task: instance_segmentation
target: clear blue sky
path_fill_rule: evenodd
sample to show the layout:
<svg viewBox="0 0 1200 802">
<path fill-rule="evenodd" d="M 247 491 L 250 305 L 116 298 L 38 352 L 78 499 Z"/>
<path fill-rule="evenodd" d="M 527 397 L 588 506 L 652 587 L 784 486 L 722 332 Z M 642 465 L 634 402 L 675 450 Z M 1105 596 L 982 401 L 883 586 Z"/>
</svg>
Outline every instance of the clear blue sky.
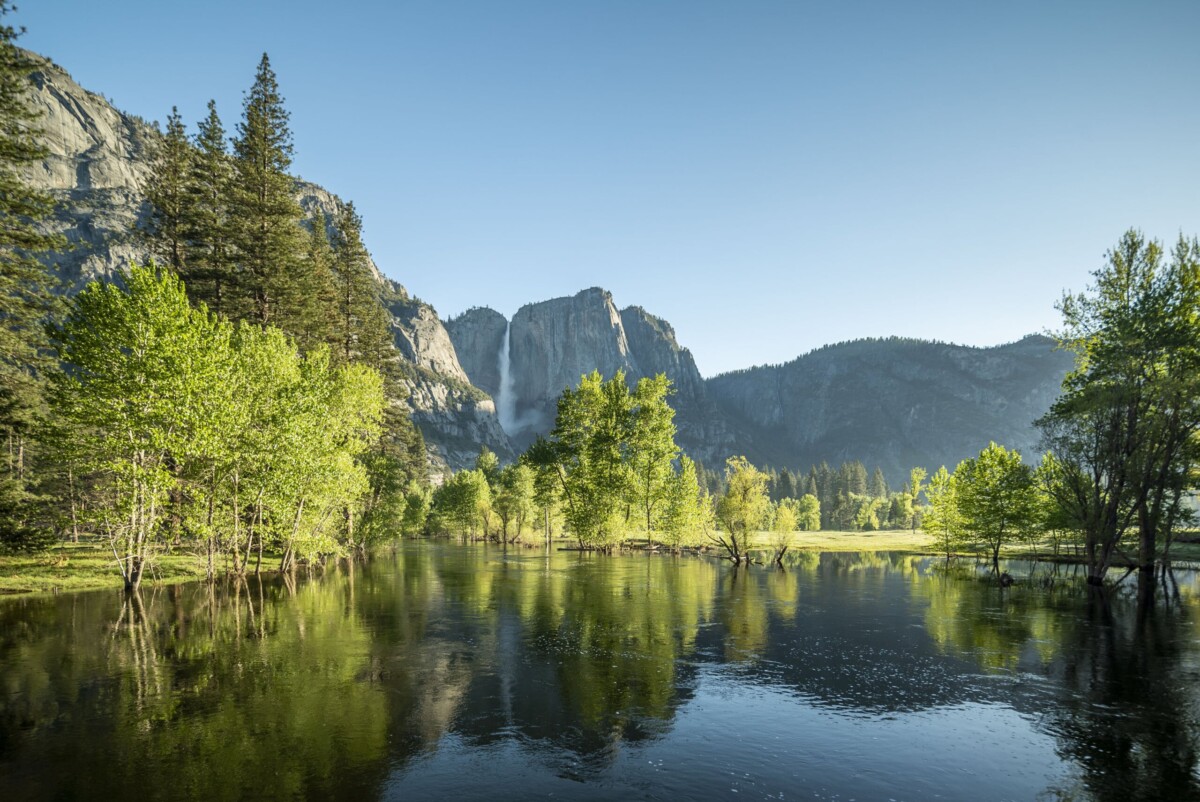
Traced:
<svg viewBox="0 0 1200 802">
<path fill-rule="evenodd" d="M 364 218 L 366 242 L 383 270 L 447 316 L 484 304 L 510 315 L 522 304 L 602 285 L 620 306 L 638 304 L 670 321 L 705 375 L 793 357 L 826 343 L 867 336 L 903 335 L 990 346 L 1057 325 L 1054 303 L 1065 289 L 1082 289 L 1106 250 L 1131 225 L 1165 240 L 1200 230 L 1200 2 L 859 2 L 555 1 L 318 2 L 115 0 L 25 0 L 12 20 L 29 28 L 22 44 L 56 59 L 86 87 L 149 119 L 163 120 L 174 104 L 192 126 L 212 97 L 231 131 L 262 51 L 269 52 L 292 116 L 297 173 L 355 202 Z"/>
</svg>

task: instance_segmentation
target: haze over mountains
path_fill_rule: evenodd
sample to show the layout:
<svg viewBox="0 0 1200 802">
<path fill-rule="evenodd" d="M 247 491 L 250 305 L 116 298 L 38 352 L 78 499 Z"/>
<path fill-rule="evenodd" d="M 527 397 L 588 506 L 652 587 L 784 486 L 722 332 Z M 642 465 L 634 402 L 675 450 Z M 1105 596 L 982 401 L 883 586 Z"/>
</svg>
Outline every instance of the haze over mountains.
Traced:
<svg viewBox="0 0 1200 802">
<path fill-rule="evenodd" d="M 488 308 L 475 308 L 443 323 L 433 308 L 380 274 L 381 299 L 391 314 L 394 339 L 409 390 L 408 405 L 429 446 L 431 466 L 468 466 L 484 445 L 509 460 L 552 427 L 556 398 L 583 373 L 624 371 L 629 381 L 663 372 L 674 382 L 679 444 L 708 467 L 719 468 L 725 457 L 741 453 L 760 464 L 803 469 L 822 460 L 837 463 L 855 458 L 879 467 L 897 484 L 911 466 L 952 466 L 994 439 L 1033 457 L 1037 436 L 1031 424 L 1051 404 L 1072 361 L 1043 336 L 991 348 L 974 348 L 914 340 L 866 340 L 825 347 L 783 365 L 756 367 L 703 380 L 688 349 L 677 342 L 672 325 L 637 306 L 618 308 L 608 291 L 592 287 L 573 296 L 526 304 L 510 320 Z M 121 112 L 47 60 L 30 79 L 50 157 L 28 177 L 62 201 L 52 226 L 66 235 L 74 248 L 50 261 L 72 291 L 147 255 L 132 229 L 148 213 L 140 193 L 159 131 L 145 121 Z M 342 201 L 323 187 L 296 180 L 295 191 L 307 213 L 332 213 Z M 404 265 L 390 265 L 387 272 L 402 275 Z"/>
</svg>

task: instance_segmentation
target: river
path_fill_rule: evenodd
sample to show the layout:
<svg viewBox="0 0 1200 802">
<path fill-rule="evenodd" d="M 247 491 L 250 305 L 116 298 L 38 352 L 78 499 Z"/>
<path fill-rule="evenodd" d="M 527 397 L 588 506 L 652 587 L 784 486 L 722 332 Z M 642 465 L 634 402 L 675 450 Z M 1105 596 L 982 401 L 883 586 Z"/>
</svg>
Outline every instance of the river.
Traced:
<svg viewBox="0 0 1200 802">
<path fill-rule="evenodd" d="M 0 599 L 0 799 L 89 799 L 738 799 L 934 800 L 1200 798 L 1200 578 L 1180 571 L 1149 607 L 1124 585 L 1104 598 L 1088 591 L 1070 569 L 1012 564 L 1018 583 L 1002 590 L 971 562 L 947 570 L 939 559 L 882 553 L 797 555 L 786 569 L 735 568 L 708 558 L 642 554 L 614 555 L 417 541 L 363 565 L 326 570 L 322 576 L 148 588 L 131 600 L 118 591 Z"/>
</svg>

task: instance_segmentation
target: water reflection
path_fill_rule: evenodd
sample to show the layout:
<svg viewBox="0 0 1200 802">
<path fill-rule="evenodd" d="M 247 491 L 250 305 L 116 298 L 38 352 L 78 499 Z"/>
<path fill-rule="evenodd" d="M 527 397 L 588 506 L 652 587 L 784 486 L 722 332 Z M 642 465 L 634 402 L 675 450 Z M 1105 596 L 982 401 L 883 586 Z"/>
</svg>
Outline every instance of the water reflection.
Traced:
<svg viewBox="0 0 1200 802">
<path fill-rule="evenodd" d="M 115 592 L 12 600 L 0 605 L 0 785 L 7 798 L 369 798 L 398 796 L 709 796 L 727 788 L 763 798 L 779 794 L 1085 798 L 1178 798 L 1197 794 L 1198 581 L 1180 573 L 1165 600 L 1148 607 L 1132 582 L 1112 597 L 1098 597 L 1046 567 L 1009 566 L 1020 582 L 1003 590 L 969 566 L 889 553 L 796 554 L 783 571 L 661 555 L 614 557 L 533 550 L 413 544 L 369 565 L 332 570 L 318 578 L 282 578 L 148 590 L 130 600 Z"/>
</svg>

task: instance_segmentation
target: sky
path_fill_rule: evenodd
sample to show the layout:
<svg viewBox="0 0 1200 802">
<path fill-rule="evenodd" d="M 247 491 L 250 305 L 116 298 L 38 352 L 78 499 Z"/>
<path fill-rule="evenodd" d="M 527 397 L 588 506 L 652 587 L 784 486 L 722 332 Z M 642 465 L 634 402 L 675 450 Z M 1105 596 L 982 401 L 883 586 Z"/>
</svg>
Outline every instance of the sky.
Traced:
<svg viewBox="0 0 1200 802">
<path fill-rule="evenodd" d="M 987 346 L 1055 329 L 1062 292 L 1083 290 L 1123 231 L 1133 226 L 1166 242 L 1200 233 L 1200 1 L 1060 2 L 717 2 L 709 0 L 274 1 L 24 0 L 8 21 L 28 28 L 20 44 L 54 58 L 84 87 L 107 96 L 119 109 L 162 122 L 175 105 L 192 131 L 211 97 L 232 132 L 262 52 L 268 52 L 291 116 L 296 173 L 354 202 L 364 220 L 364 239 L 381 269 L 448 318 L 473 306 L 490 306 L 510 317 L 522 305 L 602 285 L 620 307 L 636 304 L 669 321 L 704 375 L 788 360 L 830 342 L 897 335 Z"/>
</svg>

